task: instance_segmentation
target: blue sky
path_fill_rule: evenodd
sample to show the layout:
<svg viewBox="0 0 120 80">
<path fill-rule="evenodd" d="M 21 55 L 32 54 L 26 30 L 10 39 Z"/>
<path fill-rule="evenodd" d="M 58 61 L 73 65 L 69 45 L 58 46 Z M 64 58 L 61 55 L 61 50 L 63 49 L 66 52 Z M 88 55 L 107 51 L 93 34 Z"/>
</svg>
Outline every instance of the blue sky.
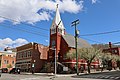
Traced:
<svg viewBox="0 0 120 80">
<path fill-rule="evenodd" d="M 70 0 L 61 1 L 57 0 L 51 1 L 40 0 L 42 1 L 34 0 L 11 0 L 11 2 L 8 0 L 0 0 L 0 49 L 4 49 L 3 48 L 8 46 L 13 47 L 19 46 L 25 44 L 29 42 L 36 42 L 41 44 L 48 45 L 49 43 L 49 30 L 53 20 L 55 13 L 55 6 L 58 2 L 59 4 L 59 8 L 61 13 L 61 17 L 65 27 L 68 34 L 74 35 L 74 27 L 71 27 L 71 22 L 77 19 L 81 20 L 80 21 L 80 23 L 77 27 L 79 31 L 80 29 L 80 35 L 91 34 L 96 33 L 107 32 L 111 31 L 120 30 L 120 0 L 78 0 L 74 1 Z M 115 33 L 101 35 L 87 36 L 79 36 L 82 38 L 86 40 L 91 44 L 107 43 L 111 41 L 111 42 L 115 43 L 116 42 L 120 42 L 120 33 L 119 35 L 120 31 Z M 17 4 L 19 3 L 20 5 Z M 16 21 L 11 21 L 14 20 Z"/>
</svg>

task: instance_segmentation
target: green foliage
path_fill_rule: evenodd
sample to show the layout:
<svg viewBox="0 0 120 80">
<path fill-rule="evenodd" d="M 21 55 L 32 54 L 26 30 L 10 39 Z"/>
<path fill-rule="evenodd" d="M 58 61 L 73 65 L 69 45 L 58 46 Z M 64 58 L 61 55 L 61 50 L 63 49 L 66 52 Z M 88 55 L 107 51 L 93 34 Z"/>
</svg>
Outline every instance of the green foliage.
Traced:
<svg viewBox="0 0 120 80">
<path fill-rule="evenodd" d="M 13 65 L 9 64 L 8 63 L 7 68 L 12 68 L 12 66 Z"/>
<path fill-rule="evenodd" d="M 0 61 L 0 68 L 1 66 L 1 59 Z"/>
<path fill-rule="evenodd" d="M 91 62 L 93 60 L 99 56 L 98 54 L 101 53 L 101 50 L 100 50 L 93 48 L 82 48 L 77 50 L 79 51 L 77 52 L 78 54 L 78 58 L 80 59 L 84 59 Z M 74 51 L 69 52 L 71 51 L 69 51 L 66 55 L 67 59 L 75 59 L 76 57 L 76 52 Z"/>
<path fill-rule="evenodd" d="M 91 63 L 94 59 L 95 61 L 95 58 L 97 58 L 101 52 L 102 51 L 94 48 L 81 48 L 83 49 L 79 49 L 79 52 L 80 58 L 86 60 L 87 62 L 88 69 L 88 73 L 90 73 L 90 69 Z"/>
<path fill-rule="evenodd" d="M 101 50 L 100 50 L 93 48 L 81 48 L 83 49 L 79 49 L 79 54 L 81 59 L 86 59 L 84 60 L 89 61 L 90 64 L 95 58 L 96 58 L 100 55 L 98 54 L 101 53 Z"/>
<path fill-rule="evenodd" d="M 89 74 L 90 72 L 90 66 L 92 61 L 97 57 L 100 52 L 101 54 L 101 50 L 100 50 L 93 48 L 80 48 L 82 49 L 78 49 L 78 57 L 79 59 L 83 59 L 87 61 L 88 71 Z M 69 59 L 73 59 L 77 57 L 76 56 L 75 52 L 69 52 L 68 51 L 67 56 Z"/>
<path fill-rule="evenodd" d="M 111 53 L 102 53 L 100 54 L 98 59 L 102 62 L 99 64 L 104 66 L 102 67 L 106 67 L 108 65 L 108 61 L 112 60 L 112 58 Z"/>
<path fill-rule="evenodd" d="M 75 59 L 76 58 L 76 54 L 75 51 L 71 51 L 73 52 L 69 52 L 66 54 L 66 58 L 69 59 Z"/>
<path fill-rule="evenodd" d="M 113 55 L 110 53 L 102 53 L 101 55 L 101 59 L 103 60 L 110 61 L 108 60 L 120 61 L 120 56 L 118 55 Z"/>
<path fill-rule="evenodd" d="M 114 59 L 113 58 L 113 55 L 112 57 L 111 53 L 105 53 L 105 57 L 107 61 L 110 60 Z"/>
<path fill-rule="evenodd" d="M 120 56 L 118 55 L 112 55 L 113 59 L 116 61 L 120 61 Z"/>
</svg>

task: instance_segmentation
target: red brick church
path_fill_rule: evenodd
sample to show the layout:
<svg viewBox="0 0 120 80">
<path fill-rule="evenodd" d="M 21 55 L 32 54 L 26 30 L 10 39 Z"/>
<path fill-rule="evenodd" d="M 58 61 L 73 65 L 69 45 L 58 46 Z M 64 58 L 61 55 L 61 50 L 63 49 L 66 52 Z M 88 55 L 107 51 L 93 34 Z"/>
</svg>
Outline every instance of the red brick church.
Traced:
<svg viewBox="0 0 120 80">
<path fill-rule="evenodd" d="M 56 10 L 56 14 L 53 20 L 52 24 L 50 28 L 50 43 L 49 47 L 36 43 L 32 42 L 33 43 L 29 43 L 25 45 L 17 47 L 16 63 L 16 67 L 21 68 L 21 71 L 30 72 L 32 71 L 37 72 L 41 72 L 39 71 L 43 70 L 43 72 L 45 72 L 44 70 L 46 70 L 46 69 L 44 69 L 46 66 L 44 65 L 47 65 L 47 68 L 47 72 L 51 72 L 54 71 L 55 54 L 56 53 L 57 60 L 57 64 L 59 63 L 60 65 L 65 66 L 66 66 L 72 69 L 73 68 L 75 67 L 76 61 L 77 60 L 70 60 L 66 59 L 66 55 L 68 51 L 76 50 L 75 49 L 75 37 L 71 35 L 66 33 L 65 28 L 61 19 L 60 14 L 57 6 Z M 84 40 L 80 38 L 78 38 L 78 45 L 77 43 L 78 48 L 88 48 L 92 46 L 87 42 Z M 81 60 L 79 60 L 79 68 L 81 65 L 85 66 L 87 65 L 85 61 Z"/>
<path fill-rule="evenodd" d="M 65 56 L 66 55 L 68 51 L 76 49 L 75 48 L 75 37 L 71 35 L 66 33 L 64 25 L 61 19 L 58 7 L 57 7 L 55 16 L 53 20 L 52 24 L 50 28 L 50 43 L 48 57 L 48 61 L 50 62 L 54 62 L 55 56 L 55 50 L 56 52 L 57 62 L 59 62 L 68 66 L 69 67 L 74 67 L 74 66 L 76 62 L 75 60 L 67 60 Z M 78 48 L 88 48 L 92 46 L 86 41 L 80 38 L 78 38 L 78 45 L 77 43 Z"/>
</svg>

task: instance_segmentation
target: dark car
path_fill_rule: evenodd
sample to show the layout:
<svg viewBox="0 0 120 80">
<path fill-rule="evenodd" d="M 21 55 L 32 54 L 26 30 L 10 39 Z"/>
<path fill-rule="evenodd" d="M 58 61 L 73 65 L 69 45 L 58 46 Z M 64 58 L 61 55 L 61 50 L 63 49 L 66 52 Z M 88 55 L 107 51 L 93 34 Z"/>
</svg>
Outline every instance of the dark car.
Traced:
<svg viewBox="0 0 120 80">
<path fill-rule="evenodd" d="M 0 69 L 2 70 L 2 73 L 7 73 L 9 71 L 7 70 L 9 69 L 5 68 Z"/>
<path fill-rule="evenodd" d="M 9 73 L 12 74 L 10 73 L 15 74 L 20 74 L 20 68 L 12 68 Z"/>
</svg>

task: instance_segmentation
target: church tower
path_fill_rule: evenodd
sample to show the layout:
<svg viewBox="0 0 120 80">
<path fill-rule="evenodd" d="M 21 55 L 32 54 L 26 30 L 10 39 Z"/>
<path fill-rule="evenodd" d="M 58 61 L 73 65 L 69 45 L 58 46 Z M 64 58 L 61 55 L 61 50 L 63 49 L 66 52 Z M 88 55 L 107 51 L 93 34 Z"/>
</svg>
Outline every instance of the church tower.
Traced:
<svg viewBox="0 0 120 80">
<path fill-rule="evenodd" d="M 65 29 L 62 21 L 60 15 L 58 5 L 57 3 L 56 13 L 51 26 L 50 29 L 50 50 L 51 48 L 49 55 L 49 58 L 53 58 L 53 57 L 55 53 L 55 51 L 51 50 L 54 49 L 56 49 L 56 53 L 57 57 L 59 57 L 60 46 L 61 42 L 61 38 L 64 34 L 65 36 Z"/>
</svg>

